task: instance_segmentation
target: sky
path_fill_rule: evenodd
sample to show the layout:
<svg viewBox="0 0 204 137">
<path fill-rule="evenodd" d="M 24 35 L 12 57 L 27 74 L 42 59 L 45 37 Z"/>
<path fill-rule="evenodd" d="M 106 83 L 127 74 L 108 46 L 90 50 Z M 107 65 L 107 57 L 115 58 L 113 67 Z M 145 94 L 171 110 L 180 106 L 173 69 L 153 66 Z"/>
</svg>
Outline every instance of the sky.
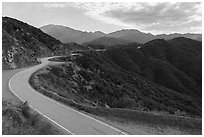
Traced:
<svg viewBox="0 0 204 137">
<path fill-rule="evenodd" d="M 69 2 L 67 3 L 63 2 L 59 3 L 43 2 L 36 2 L 30 3 L 21 2 L 17 3 L 11 2 L 2 2 L 2 15 L 12 17 L 20 20 L 36 27 L 40 27 L 49 24 L 56 24 L 65 26 L 70 27 L 77 30 L 88 31 L 88 32 L 101 31 L 107 33 L 123 29 L 136 29 L 148 33 L 156 34 L 167 33 L 165 34 L 174 33 L 202 33 L 202 7 L 201 2 L 175 2 L 171 3 L 167 2 L 155 2 L 151 3 L 143 2 L 118 2 L 120 3 L 112 2 Z"/>
</svg>

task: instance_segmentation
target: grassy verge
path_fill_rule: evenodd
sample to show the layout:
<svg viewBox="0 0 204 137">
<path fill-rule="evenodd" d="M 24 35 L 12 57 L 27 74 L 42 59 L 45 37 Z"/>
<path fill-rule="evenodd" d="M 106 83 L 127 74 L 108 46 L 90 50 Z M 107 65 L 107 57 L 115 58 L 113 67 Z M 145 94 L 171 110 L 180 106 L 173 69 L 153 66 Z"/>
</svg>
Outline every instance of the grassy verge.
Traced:
<svg viewBox="0 0 204 137">
<path fill-rule="evenodd" d="M 56 128 L 50 123 L 47 121 L 40 115 L 29 107 L 27 103 L 20 103 L 20 105 L 14 105 L 10 103 L 7 101 L 2 101 L 2 134 L 5 135 L 55 135 L 64 134 Z"/>
</svg>

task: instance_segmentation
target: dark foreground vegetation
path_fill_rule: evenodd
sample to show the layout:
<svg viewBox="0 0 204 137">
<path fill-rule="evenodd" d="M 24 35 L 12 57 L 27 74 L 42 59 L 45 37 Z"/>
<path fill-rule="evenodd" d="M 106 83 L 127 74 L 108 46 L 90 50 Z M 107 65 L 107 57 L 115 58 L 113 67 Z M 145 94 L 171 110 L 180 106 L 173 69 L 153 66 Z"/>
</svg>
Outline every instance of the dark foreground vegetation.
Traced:
<svg viewBox="0 0 204 137">
<path fill-rule="evenodd" d="M 5 135 L 58 135 L 63 133 L 59 131 L 54 127 L 40 115 L 30 108 L 27 103 L 22 103 L 19 105 L 14 105 L 6 101 L 3 101 L 2 104 L 2 134 Z"/>
</svg>

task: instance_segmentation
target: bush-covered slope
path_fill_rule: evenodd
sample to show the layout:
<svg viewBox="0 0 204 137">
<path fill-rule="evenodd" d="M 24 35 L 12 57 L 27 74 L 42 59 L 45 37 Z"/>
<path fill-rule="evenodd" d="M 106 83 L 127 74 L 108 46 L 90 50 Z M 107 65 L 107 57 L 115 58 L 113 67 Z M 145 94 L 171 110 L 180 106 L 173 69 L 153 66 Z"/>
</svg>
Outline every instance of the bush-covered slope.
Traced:
<svg viewBox="0 0 204 137">
<path fill-rule="evenodd" d="M 7 17 L 3 17 L 2 20 L 2 52 L 3 67 L 4 69 L 11 68 L 16 68 L 29 65 L 29 64 L 36 63 L 36 57 L 48 56 L 52 54 L 52 47 L 57 44 L 60 44 L 60 41 L 59 41 L 44 33 L 41 30 L 31 26 L 25 23 L 12 18 Z"/>
<path fill-rule="evenodd" d="M 53 50 L 55 55 L 67 55 L 68 54 L 72 51 L 84 51 L 89 50 L 89 47 L 77 44 L 78 43 L 68 43 L 66 44 L 55 45 L 53 48 Z"/>
<path fill-rule="evenodd" d="M 189 53 L 185 52 L 175 45 L 172 45 L 170 42 L 162 40 L 154 40 L 140 47 L 134 46 L 122 47 L 109 49 L 103 52 L 79 52 L 78 55 L 73 55 L 66 57 L 56 59 L 67 63 L 56 66 L 50 66 L 44 71 L 37 73 L 35 78 L 37 78 L 38 84 L 46 90 L 54 92 L 63 97 L 76 100 L 76 101 L 91 105 L 115 108 L 124 108 L 148 111 L 164 111 L 172 114 L 187 115 L 201 115 L 201 88 L 194 78 L 188 75 L 188 73 L 183 71 L 179 64 L 184 63 L 186 59 L 187 62 L 198 67 L 202 67 L 193 60 L 201 58 L 197 56 L 189 56 Z M 172 61 L 177 62 L 173 65 Z"/>
<path fill-rule="evenodd" d="M 185 94 L 189 94 L 195 97 L 199 97 L 201 102 L 201 93 L 202 67 L 201 62 L 202 64 L 201 51 L 201 42 L 199 42 L 185 38 L 178 38 L 170 41 L 160 40 L 154 40 L 143 45 L 142 48 L 138 49 L 134 47 L 126 48 L 117 48 L 113 50 L 109 50 L 106 52 L 104 52 L 105 56 L 107 57 L 119 66 L 124 69 L 140 75 L 150 80 L 166 87 L 177 91 Z M 191 47 L 195 52 L 186 51 L 187 47 Z M 178 43 L 178 40 L 183 43 L 183 45 Z"/>
</svg>

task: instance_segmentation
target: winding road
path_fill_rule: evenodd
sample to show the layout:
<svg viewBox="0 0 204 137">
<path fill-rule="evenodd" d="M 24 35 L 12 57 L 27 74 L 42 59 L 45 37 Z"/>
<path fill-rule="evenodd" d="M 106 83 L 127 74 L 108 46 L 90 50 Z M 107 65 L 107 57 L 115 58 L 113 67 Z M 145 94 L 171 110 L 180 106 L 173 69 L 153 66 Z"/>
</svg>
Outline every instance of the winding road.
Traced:
<svg viewBox="0 0 204 137">
<path fill-rule="evenodd" d="M 34 109 L 39 113 L 48 119 L 68 132 L 68 134 L 81 135 L 123 135 L 127 134 L 118 129 L 98 120 L 94 118 L 71 108 L 53 100 L 39 93 L 32 88 L 29 84 L 29 79 L 32 74 L 39 69 L 51 63 L 47 60 L 54 57 L 48 57 L 50 58 L 45 58 L 41 59 L 41 64 L 23 70 L 17 73 L 10 79 L 9 83 L 9 87 L 12 92 L 19 98 L 23 101 L 27 101 L 30 107 Z"/>
</svg>

